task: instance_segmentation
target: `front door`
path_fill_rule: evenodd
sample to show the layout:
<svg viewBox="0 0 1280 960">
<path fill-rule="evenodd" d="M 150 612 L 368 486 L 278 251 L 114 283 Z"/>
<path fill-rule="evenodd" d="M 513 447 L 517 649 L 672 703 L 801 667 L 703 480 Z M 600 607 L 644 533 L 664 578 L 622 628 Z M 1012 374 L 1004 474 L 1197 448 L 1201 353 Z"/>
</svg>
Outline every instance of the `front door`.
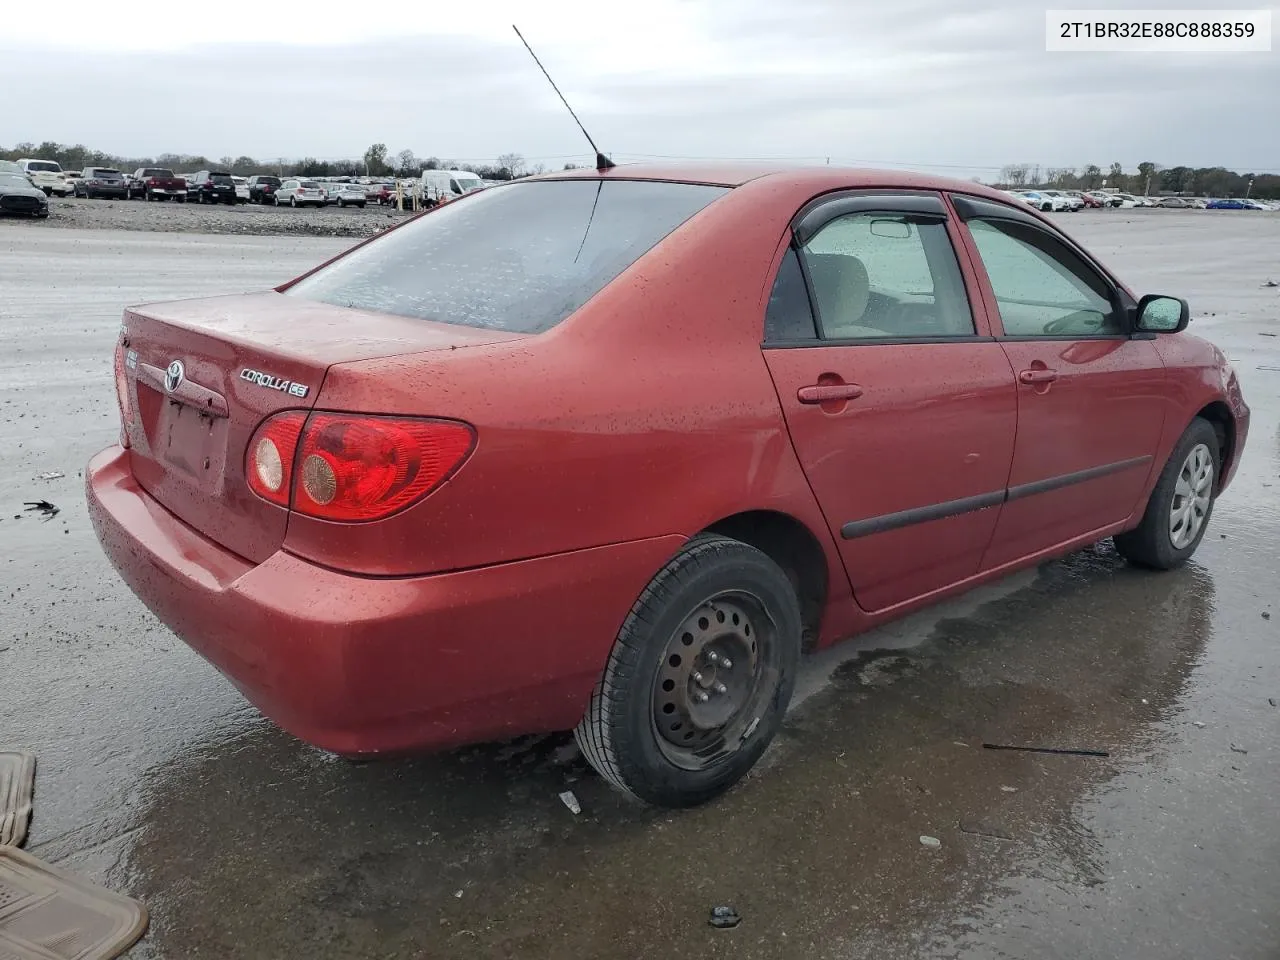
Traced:
<svg viewBox="0 0 1280 960">
<path fill-rule="evenodd" d="M 795 450 L 841 552 L 859 606 L 877 611 L 933 592 L 975 574 L 997 523 L 1012 457 L 1016 416 L 1016 392 L 1008 359 L 970 307 L 966 279 L 955 254 L 945 208 L 937 197 L 874 197 L 845 194 L 801 217 L 794 241 L 781 264 L 769 308 L 764 355 L 776 386 Z"/>
<path fill-rule="evenodd" d="M 999 566 L 1124 520 L 1136 510 L 1152 469 L 1165 417 L 1165 369 L 1150 339 L 1132 338 L 1123 294 L 1065 241 L 1023 214 L 1023 218 L 973 217 L 966 224 L 1003 328 L 1000 343 L 1018 380 L 1018 427 L 1007 500 L 983 568 Z"/>
</svg>

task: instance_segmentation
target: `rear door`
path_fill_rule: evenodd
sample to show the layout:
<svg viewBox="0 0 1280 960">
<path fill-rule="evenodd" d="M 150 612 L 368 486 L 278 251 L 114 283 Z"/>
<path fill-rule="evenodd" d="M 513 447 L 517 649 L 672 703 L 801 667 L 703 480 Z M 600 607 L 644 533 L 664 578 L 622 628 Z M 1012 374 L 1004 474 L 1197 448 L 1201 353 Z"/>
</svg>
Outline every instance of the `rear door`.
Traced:
<svg viewBox="0 0 1280 960">
<path fill-rule="evenodd" d="M 954 202 L 963 220 L 996 330 L 1018 380 L 1018 430 L 1006 504 L 983 567 L 999 566 L 1126 519 L 1138 506 L 1158 447 L 1167 406 L 1165 370 L 1150 335 L 1130 332 L 1132 299 L 1071 242 L 1033 216 L 1006 205 L 957 197 Z"/>
<path fill-rule="evenodd" d="M 853 192 L 820 199 L 796 217 L 793 240 L 780 265 L 768 311 L 764 355 L 775 383 L 794 446 L 840 550 L 858 602 L 866 610 L 880 610 L 944 588 L 976 573 L 997 522 L 1012 456 L 1016 424 L 1015 387 L 1008 359 L 987 329 L 982 311 L 970 308 L 970 292 L 975 289 L 969 263 L 957 259 L 951 235 L 955 228 L 939 195 L 929 193 L 890 195 Z"/>
</svg>

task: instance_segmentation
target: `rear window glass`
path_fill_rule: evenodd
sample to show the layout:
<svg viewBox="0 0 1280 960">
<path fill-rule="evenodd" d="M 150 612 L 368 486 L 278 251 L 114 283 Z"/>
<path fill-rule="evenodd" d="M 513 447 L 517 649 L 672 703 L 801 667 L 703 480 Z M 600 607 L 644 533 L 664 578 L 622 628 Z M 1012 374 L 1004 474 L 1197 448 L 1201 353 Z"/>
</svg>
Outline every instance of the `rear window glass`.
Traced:
<svg viewBox="0 0 1280 960">
<path fill-rule="evenodd" d="M 173 178 L 173 171 L 163 168 L 148 168 L 142 172 L 144 177 L 161 178 Z"/>
<path fill-rule="evenodd" d="M 279 186 L 281 181 L 278 177 L 272 176 L 260 176 L 255 179 L 258 184 L 265 184 Z"/>
<path fill-rule="evenodd" d="M 728 191 L 725 187 L 664 182 L 584 179 L 533 182 L 502 190 L 476 192 L 464 201 L 445 205 L 355 251 L 291 287 L 286 294 L 337 305 L 424 319 L 522 333 L 541 333 L 563 320 L 686 220 Z"/>
<path fill-rule="evenodd" d="M 221 173 L 210 173 L 210 179 L 213 183 L 220 184 L 233 184 L 234 182 L 229 174 Z"/>
<path fill-rule="evenodd" d="M 321 183 L 311 181 L 301 182 L 301 187 L 304 189 L 321 189 Z"/>
<path fill-rule="evenodd" d="M 57 173 L 62 171 L 58 163 L 50 161 L 32 161 L 27 164 L 27 167 L 30 172 L 50 172 Z"/>
<path fill-rule="evenodd" d="M 97 176 L 101 178 L 122 178 L 123 176 L 120 171 L 108 168 L 96 168 Z"/>
</svg>

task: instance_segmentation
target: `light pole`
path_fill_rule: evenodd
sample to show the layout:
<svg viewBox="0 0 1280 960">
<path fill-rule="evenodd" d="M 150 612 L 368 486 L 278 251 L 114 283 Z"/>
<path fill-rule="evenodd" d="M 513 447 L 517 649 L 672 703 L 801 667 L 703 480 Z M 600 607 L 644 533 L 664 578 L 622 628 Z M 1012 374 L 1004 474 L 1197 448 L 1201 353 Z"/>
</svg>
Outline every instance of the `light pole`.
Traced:
<svg viewBox="0 0 1280 960">
<path fill-rule="evenodd" d="M 1247 185 L 1245 199 L 1249 198 L 1252 186 L 1253 186 L 1254 180 L 1250 179 Z"/>
</svg>

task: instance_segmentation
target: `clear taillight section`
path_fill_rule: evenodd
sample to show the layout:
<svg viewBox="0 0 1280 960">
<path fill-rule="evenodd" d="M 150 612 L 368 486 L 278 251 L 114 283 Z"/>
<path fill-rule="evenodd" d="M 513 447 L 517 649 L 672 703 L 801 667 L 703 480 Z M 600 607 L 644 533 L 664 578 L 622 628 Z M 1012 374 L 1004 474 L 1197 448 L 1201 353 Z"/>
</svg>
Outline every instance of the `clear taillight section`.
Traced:
<svg viewBox="0 0 1280 960">
<path fill-rule="evenodd" d="M 475 434 L 470 424 L 449 420 L 316 412 L 309 415 L 293 410 L 268 419 L 255 433 L 247 454 L 246 473 L 251 488 L 260 496 L 305 515 L 338 522 L 363 522 L 385 518 L 418 501 L 454 473 L 474 448 Z"/>
<path fill-rule="evenodd" d="M 300 436 L 306 420 L 306 413 L 298 411 L 288 411 L 268 419 L 256 430 L 249 444 L 245 474 L 250 488 L 261 497 L 278 505 L 288 507 L 289 503 L 293 465 Z"/>
</svg>

